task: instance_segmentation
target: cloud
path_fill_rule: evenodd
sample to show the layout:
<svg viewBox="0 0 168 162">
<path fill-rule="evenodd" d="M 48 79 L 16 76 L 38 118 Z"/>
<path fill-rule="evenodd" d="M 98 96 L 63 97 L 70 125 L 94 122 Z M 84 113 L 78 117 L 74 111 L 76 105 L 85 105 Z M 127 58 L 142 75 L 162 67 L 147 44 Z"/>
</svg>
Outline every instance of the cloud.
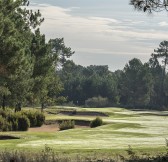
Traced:
<svg viewBox="0 0 168 162">
<path fill-rule="evenodd" d="M 117 30 L 113 29 L 111 29 L 107 31 L 110 35 L 111 32 L 111 34 L 115 33 L 116 35 L 124 37 L 130 39 L 143 40 L 141 39 L 147 40 L 162 39 L 167 39 L 167 35 L 165 35 L 165 32 L 152 30 L 137 30 L 135 29 L 131 31 L 132 30 L 123 30 L 115 29 Z"/>
<path fill-rule="evenodd" d="M 111 36 L 111 34 L 116 37 L 121 38 L 122 36 L 122 40 L 126 40 L 134 38 L 135 39 L 166 39 L 167 37 L 163 31 L 157 31 L 150 29 L 143 29 L 145 30 L 139 29 L 137 24 L 141 24 L 145 23 L 143 21 L 123 20 L 123 21 L 111 18 L 99 17 L 88 17 L 72 16 L 70 13 L 71 10 L 73 10 L 73 7 L 69 8 L 64 8 L 42 4 L 43 5 L 39 5 L 41 12 L 45 19 L 45 21 L 42 27 L 43 31 L 45 30 L 48 33 L 53 33 L 49 35 L 51 35 L 58 30 L 58 32 L 65 33 L 69 32 L 69 34 L 73 34 L 79 32 L 78 35 L 86 36 L 86 32 L 89 36 L 93 36 L 91 35 L 96 34 L 103 35 L 104 33 L 107 37 L 107 34 Z M 160 22 L 159 25 L 162 26 L 168 26 L 168 23 L 164 22 Z M 131 24 L 133 24 L 136 26 L 132 27 L 131 28 Z M 124 22 L 127 21 L 127 23 Z"/>
<path fill-rule="evenodd" d="M 72 33 L 81 32 L 82 30 L 82 33 L 89 33 L 93 32 L 93 33 L 102 31 L 110 29 L 109 23 L 115 23 L 118 21 L 114 19 L 101 18 L 99 17 L 91 17 L 85 18 L 77 16 L 74 16 L 70 15 L 69 10 L 70 12 L 72 8 L 70 9 L 71 8 L 66 9 L 58 7 L 48 6 L 49 7 L 42 8 L 41 11 L 46 20 L 45 21 L 44 25 L 46 29 L 51 28 L 53 29 L 54 27 L 59 28 L 61 28 L 61 30 L 69 31 Z M 51 26 L 49 25 L 53 24 L 54 26 Z"/>
<path fill-rule="evenodd" d="M 71 15 L 70 11 L 74 9 L 72 8 L 63 8 L 55 6 L 49 6 L 41 6 L 41 11 L 44 17 L 45 17 L 45 21 L 43 25 L 42 26 L 42 30 L 48 37 L 52 38 L 57 36 L 61 36 L 66 38 L 77 39 L 80 41 L 86 41 L 85 43 L 86 45 L 88 41 L 92 44 L 93 44 L 99 40 L 102 40 L 102 45 L 104 41 L 105 42 L 109 41 L 109 43 L 112 42 L 117 42 L 132 41 L 132 39 L 137 40 L 143 40 L 162 39 L 166 39 L 167 37 L 164 32 L 157 32 L 154 30 L 146 30 L 148 29 L 142 30 L 140 29 L 136 26 L 133 27 L 128 25 L 133 24 L 139 24 L 144 22 L 142 21 L 137 21 L 129 20 L 129 23 L 125 23 L 125 21 L 118 20 L 113 18 L 95 17 L 83 17 L 76 15 Z M 94 45 L 93 48 L 95 48 Z M 129 42 L 124 42 L 127 43 Z"/>
<path fill-rule="evenodd" d="M 163 21 L 159 23 L 159 26 L 163 27 L 167 27 L 168 26 L 168 22 Z"/>
<path fill-rule="evenodd" d="M 121 22 L 115 19 L 102 17 L 90 17 L 88 18 L 94 21 L 97 20 L 95 21 L 99 20 L 100 22 L 109 23 L 116 23 L 117 24 Z"/>
<path fill-rule="evenodd" d="M 111 55 L 131 55 L 133 56 L 134 54 L 134 57 L 139 55 L 143 56 L 141 55 L 145 55 L 147 54 L 146 51 L 137 52 L 135 53 L 136 52 L 121 51 L 123 52 L 115 50 L 111 51 L 110 51 L 106 49 L 105 49 L 101 48 L 103 49 L 97 48 L 76 48 L 76 52 L 83 53 L 91 54 L 96 55 L 100 54 Z M 124 44 L 122 47 L 123 48 L 125 48 Z M 136 47 L 131 48 L 133 49 L 133 48 L 135 49 Z"/>
<path fill-rule="evenodd" d="M 93 64 L 100 63 L 104 54 L 107 56 L 108 55 L 106 62 L 109 63 L 110 55 L 112 60 L 115 55 L 120 55 L 121 60 L 125 56 L 128 58 L 134 57 L 145 58 L 149 58 L 154 48 L 158 48 L 156 44 L 159 44 L 161 40 L 167 39 L 168 32 L 166 31 L 157 30 L 155 27 L 157 25 L 150 25 L 146 22 L 139 20 L 133 20 L 130 18 L 127 19 L 119 17 L 105 17 L 99 15 L 89 16 L 78 14 L 79 13 L 72 14 L 72 11 L 77 10 L 74 7 L 66 8 L 44 4 L 38 5 L 35 4 L 31 7 L 34 9 L 40 9 L 41 12 L 45 20 L 41 27 L 42 33 L 45 33 L 47 39 L 53 38 L 64 37 L 66 45 L 71 47 L 72 49 L 76 51 L 75 59 L 78 60 L 78 63 L 83 65 L 90 61 L 88 61 L 88 57 L 83 57 L 91 55 L 95 57 L 95 59 L 92 58 Z M 165 21 L 159 23 L 160 26 L 168 25 Z M 100 58 L 100 54 L 102 56 L 100 61 L 98 58 Z"/>
<path fill-rule="evenodd" d="M 143 21 L 137 21 L 129 19 L 124 19 L 123 21 L 124 23 L 133 24 L 141 24 L 146 22 Z"/>
</svg>

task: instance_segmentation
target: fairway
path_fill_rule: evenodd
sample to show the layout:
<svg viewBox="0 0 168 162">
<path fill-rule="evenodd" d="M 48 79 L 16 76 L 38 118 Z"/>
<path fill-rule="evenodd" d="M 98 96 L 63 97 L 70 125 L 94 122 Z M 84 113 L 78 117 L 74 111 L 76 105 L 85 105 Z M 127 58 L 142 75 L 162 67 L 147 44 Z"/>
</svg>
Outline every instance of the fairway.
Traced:
<svg viewBox="0 0 168 162">
<path fill-rule="evenodd" d="M 168 128 L 167 124 L 168 118 L 168 112 L 150 111 L 132 111 L 121 108 L 73 108 L 77 111 L 86 112 L 99 112 L 104 113 L 109 116 L 101 117 L 106 124 L 102 126 L 95 128 L 85 127 L 62 131 L 56 130 L 58 131 L 53 132 L 45 130 L 38 132 L 35 131 L 31 132 L 19 132 L 1 133 L 1 135 L 6 135 L 6 134 L 15 136 L 20 137 L 20 139 L 6 140 L 0 140 L 0 150 L 4 149 L 33 150 L 38 150 L 43 149 L 46 145 L 57 151 L 62 152 L 68 152 L 70 153 L 76 150 L 79 152 L 84 152 L 90 150 L 94 151 L 99 150 L 105 150 L 103 151 L 112 150 L 116 151 L 119 150 L 123 150 L 127 149 L 129 145 L 133 148 L 139 150 L 145 150 L 149 152 L 153 150 L 158 151 L 164 151 L 166 144 L 165 139 L 168 138 Z M 46 109 L 46 120 L 52 121 L 64 119 L 81 120 L 85 121 L 90 121 L 95 118 L 95 116 L 83 115 L 85 116 L 73 115 L 66 115 L 58 113 L 60 108 L 54 108 Z M 52 111 L 52 114 L 48 114 L 47 111 Z M 69 111 L 69 108 L 63 108 L 68 111 Z M 54 112 L 58 112 L 55 115 Z"/>
</svg>

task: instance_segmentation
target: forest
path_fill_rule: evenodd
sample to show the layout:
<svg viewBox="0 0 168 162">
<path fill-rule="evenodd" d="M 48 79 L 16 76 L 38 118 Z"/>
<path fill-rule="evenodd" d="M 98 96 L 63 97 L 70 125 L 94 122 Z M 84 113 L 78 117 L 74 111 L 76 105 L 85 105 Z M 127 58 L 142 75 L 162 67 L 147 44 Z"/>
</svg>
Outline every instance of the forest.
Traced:
<svg viewBox="0 0 168 162">
<path fill-rule="evenodd" d="M 108 66 L 100 66 L 92 65 L 87 67 L 83 67 L 79 65 L 75 65 L 72 61 L 68 60 L 64 65 L 62 69 L 58 73 L 62 82 L 64 86 L 64 90 L 60 93 L 65 97 L 69 96 L 67 97 L 68 101 L 73 101 L 74 104 L 95 107 L 118 106 L 132 108 L 162 109 L 166 108 L 167 104 L 168 76 L 166 72 L 167 58 L 167 53 L 166 49 L 168 46 L 168 41 L 162 41 L 158 49 L 152 54 L 150 60 L 146 63 L 142 63 L 138 58 L 134 58 L 128 62 L 125 66 L 123 70 L 118 70 L 112 73 L 108 68 Z"/>
<path fill-rule="evenodd" d="M 104 66 L 92 65 L 85 67 L 75 64 L 70 58 L 75 52 L 69 47 L 65 47 L 64 38 L 60 38 L 50 39 L 48 42 L 45 38 L 45 34 L 41 34 L 40 29 L 40 24 L 44 21 L 39 10 L 34 12 L 20 6 L 30 5 L 28 1 L 8 1 L 0 1 L 0 69 L 0 99 L 2 108 L 9 107 L 13 107 L 17 110 L 20 110 L 22 106 L 34 106 L 41 105 L 42 109 L 48 106 L 57 104 L 58 105 L 65 104 L 90 107 L 105 107 L 116 106 L 130 108 L 140 108 L 164 110 L 168 105 L 168 76 L 167 72 L 168 56 L 168 41 L 165 40 L 161 42 L 151 55 L 151 57 L 148 62 L 142 64 L 141 60 L 134 58 L 128 62 L 122 70 L 110 71 L 106 65 Z"/>
</svg>

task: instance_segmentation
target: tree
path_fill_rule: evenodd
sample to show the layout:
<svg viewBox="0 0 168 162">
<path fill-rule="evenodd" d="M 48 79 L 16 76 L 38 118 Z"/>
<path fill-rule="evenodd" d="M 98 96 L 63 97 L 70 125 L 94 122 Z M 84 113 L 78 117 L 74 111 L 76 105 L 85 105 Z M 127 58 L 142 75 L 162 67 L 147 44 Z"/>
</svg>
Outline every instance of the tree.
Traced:
<svg viewBox="0 0 168 162">
<path fill-rule="evenodd" d="M 33 103 L 37 102 L 41 103 L 41 106 L 42 110 L 43 110 L 45 102 L 48 100 L 48 87 L 51 83 L 52 79 L 54 75 L 55 69 L 53 63 L 53 58 L 51 55 L 51 50 L 50 46 L 45 40 L 45 35 L 43 35 L 41 34 L 39 29 L 37 29 L 33 35 L 32 46 L 31 48 L 34 60 L 33 75 L 32 73 L 33 83 L 32 89 L 33 95 L 32 94 Z"/>
<path fill-rule="evenodd" d="M 60 78 L 64 85 L 64 90 L 62 94 L 64 96 L 68 98 L 68 101 L 73 101 L 74 104 L 80 105 L 84 105 L 86 100 L 90 98 L 95 97 L 101 96 L 104 98 L 108 98 L 111 104 L 115 105 L 118 101 L 117 81 L 116 80 L 115 74 L 109 71 L 108 66 L 98 66 L 92 65 L 87 67 L 83 67 L 80 65 L 75 65 L 73 61 L 68 60 L 64 65 L 62 69 L 59 72 Z"/>
<path fill-rule="evenodd" d="M 84 97 L 82 91 L 83 93 L 82 85 L 84 77 L 82 74 L 83 69 L 85 68 L 80 65 L 76 65 L 72 60 L 67 60 L 64 64 L 63 68 L 61 69 L 59 69 L 58 73 L 62 83 L 63 83 L 64 89 L 61 94 L 62 95 L 67 98 L 67 101 L 73 101 L 74 104 L 81 104 L 85 103 L 82 101 L 84 100 L 83 97 Z"/>
<path fill-rule="evenodd" d="M 75 53 L 73 50 L 72 52 L 70 47 L 66 47 L 64 41 L 64 39 L 62 38 L 57 38 L 55 39 L 50 39 L 49 43 L 50 43 L 52 49 L 52 53 L 55 58 L 57 58 L 55 64 L 58 67 L 64 65 L 65 62 L 66 64 L 67 58 L 69 58 Z"/>
<path fill-rule="evenodd" d="M 118 105 L 119 103 L 119 96 L 118 85 L 118 81 L 116 76 L 115 73 L 109 72 L 107 75 L 101 78 L 102 81 L 99 89 L 99 94 L 103 97 L 104 97 L 108 98 L 109 101 L 112 106 Z"/>
<path fill-rule="evenodd" d="M 0 76 L 1 88 L 0 93 L 2 97 L 2 107 L 5 107 L 6 100 L 8 100 L 8 105 L 16 106 L 16 107 L 20 106 L 26 93 L 30 88 L 30 84 L 29 84 L 32 71 L 32 61 L 30 49 L 32 36 L 32 29 L 36 28 L 42 21 L 40 12 L 33 12 L 24 8 L 23 9 L 23 5 L 28 5 L 29 2 L 26 0 L 0 0 L 0 28 L 1 26 L 0 33 L 0 47 L 1 45 L 0 54 Z"/>
<path fill-rule="evenodd" d="M 133 107 L 138 106 L 145 106 L 149 104 L 150 100 L 150 95 L 152 87 L 152 77 L 150 73 L 149 66 L 146 64 L 143 65 L 141 61 L 138 59 L 135 58 L 129 61 L 129 62 L 125 67 L 121 78 L 120 93 L 121 97 L 120 100 L 121 104 Z"/>
<path fill-rule="evenodd" d="M 32 76 L 34 80 L 33 90 L 32 88 L 33 94 L 32 99 L 37 101 L 33 101 L 41 103 L 41 107 L 43 111 L 44 107 L 44 104 L 50 102 L 51 104 L 51 101 L 54 102 L 53 99 L 56 101 L 58 99 L 56 99 L 58 95 L 63 88 L 61 83 L 57 75 L 56 74 L 56 70 L 59 63 L 62 65 L 66 62 L 66 58 L 71 56 L 74 52 L 71 52 L 71 49 L 65 46 L 63 39 L 53 39 L 46 43 L 45 37 L 46 36 L 41 34 L 39 29 L 37 29 L 33 37 L 32 44 L 32 53 L 34 57 L 34 63 L 33 76 Z"/>
<path fill-rule="evenodd" d="M 73 53 L 70 48 L 65 46 L 63 38 L 59 39 L 53 39 L 46 43 L 45 36 L 40 33 L 40 29 L 36 28 L 45 20 L 41 16 L 40 11 L 34 12 L 23 7 L 29 5 L 29 0 L 0 0 L 0 47 L 1 45 L 0 54 L 0 98 L 2 102 L 2 106 L 4 109 L 7 103 L 10 106 L 16 107 L 16 110 L 20 110 L 22 105 L 27 98 L 30 102 L 34 102 L 39 101 L 41 104 L 43 109 L 46 102 L 56 99 L 59 93 L 63 88 L 61 83 L 56 73 L 56 68 L 60 62 L 62 66 Z"/>
<path fill-rule="evenodd" d="M 164 105 L 166 101 L 164 88 L 166 76 L 166 73 L 168 61 L 168 41 L 165 41 L 161 42 L 158 49 L 154 50 L 154 52 L 151 56 L 153 57 L 150 60 L 149 64 L 150 64 L 153 76 L 155 81 L 154 82 L 154 87 L 153 100 L 154 104 L 162 106 Z"/>
<path fill-rule="evenodd" d="M 165 104 L 164 102 L 165 106 L 168 106 L 168 74 L 166 74 L 163 85 L 164 89 L 165 99 Z"/>
<path fill-rule="evenodd" d="M 155 57 L 156 59 L 160 59 L 161 64 L 163 69 L 163 77 L 165 75 L 168 62 L 168 41 L 164 41 L 159 44 L 159 48 L 153 51 L 156 52 L 152 54 L 152 57 Z"/>
<path fill-rule="evenodd" d="M 130 0 L 130 5 L 133 5 L 135 8 L 136 9 L 140 11 L 151 13 L 154 11 L 155 12 L 160 12 L 164 10 L 168 11 L 168 1 L 166 0 Z"/>
</svg>

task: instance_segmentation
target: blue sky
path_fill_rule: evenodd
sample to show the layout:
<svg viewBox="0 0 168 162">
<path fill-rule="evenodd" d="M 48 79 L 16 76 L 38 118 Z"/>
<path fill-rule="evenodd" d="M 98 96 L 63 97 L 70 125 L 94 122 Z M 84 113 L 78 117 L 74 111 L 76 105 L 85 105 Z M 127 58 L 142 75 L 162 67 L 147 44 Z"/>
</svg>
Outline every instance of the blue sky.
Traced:
<svg viewBox="0 0 168 162">
<path fill-rule="evenodd" d="M 168 39 L 168 14 L 164 12 L 160 13 L 155 13 L 151 15 L 135 11 L 133 7 L 129 5 L 129 0 L 31 0 L 31 8 L 40 10 L 45 20 L 41 27 L 41 32 L 45 34 L 47 39 L 64 37 L 65 44 L 71 47 L 76 52 L 72 58 L 76 64 L 80 64 L 84 66 L 93 65 L 108 65 L 111 70 L 123 69 L 126 63 L 131 59 L 135 57 L 141 59 L 142 63 L 148 61 L 153 50 L 157 48 L 160 42 Z"/>
</svg>

